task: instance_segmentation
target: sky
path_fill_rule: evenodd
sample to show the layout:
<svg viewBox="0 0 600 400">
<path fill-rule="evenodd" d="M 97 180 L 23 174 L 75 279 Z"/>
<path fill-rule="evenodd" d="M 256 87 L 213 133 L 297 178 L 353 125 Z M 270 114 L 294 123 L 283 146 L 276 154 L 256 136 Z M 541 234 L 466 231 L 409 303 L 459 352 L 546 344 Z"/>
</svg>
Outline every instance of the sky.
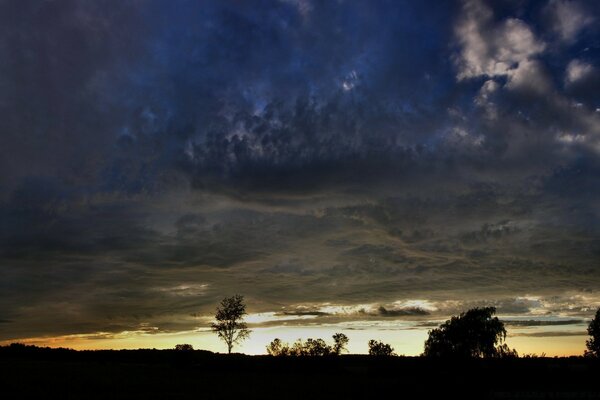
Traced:
<svg viewBox="0 0 600 400">
<path fill-rule="evenodd" d="M 351 352 L 366 353 L 368 339 L 386 340 L 401 354 L 420 355 L 429 329 L 471 307 L 495 306 L 508 331 L 508 342 L 522 354 L 570 355 L 584 353 L 587 324 L 600 303 L 600 2 L 577 0 L 418 1 L 331 0 L 210 1 L 0 0 L 0 343 L 21 342 L 78 348 L 171 348 L 179 342 L 223 353 L 227 349 L 208 329 L 219 300 L 236 292 L 245 296 L 252 335 L 238 350 L 253 354 L 265 353 L 265 345 L 276 336 L 288 341 L 347 333 Z"/>
</svg>

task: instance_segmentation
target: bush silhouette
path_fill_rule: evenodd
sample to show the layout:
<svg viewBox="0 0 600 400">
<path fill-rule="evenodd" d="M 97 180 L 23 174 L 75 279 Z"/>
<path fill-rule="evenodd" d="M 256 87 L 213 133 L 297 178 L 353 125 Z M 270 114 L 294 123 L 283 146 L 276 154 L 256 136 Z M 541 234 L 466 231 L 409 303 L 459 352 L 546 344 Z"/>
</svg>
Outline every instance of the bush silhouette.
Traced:
<svg viewBox="0 0 600 400">
<path fill-rule="evenodd" d="M 587 329 L 588 334 L 590 335 L 590 339 L 586 340 L 586 348 L 585 355 L 591 357 L 600 357 L 600 307 L 596 312 L 595 316 L 590 323 Z"/>
<path fill-rule="evenodd" d="M 394 349 L 388 344 L 384 343 L 380 341 L 373 340 L 369 340 L 368 344 L 369 350 L 369 355 L 374 356 L 395 356 Z"/>
<path fill-rule="evenodd" d="M 438 328 L 429 331 L 429 336 L 425 343 L 424 356 L 431 357 L 452 357 L 456 358 L 491 357 L 516 357 L 517 353 L 505 344 L 506 332 L 504 325 L 497 317 L 493 317 L 496 311 L 494 307 L 473 308 L 452 318 L 444 323 Z"/>
<path fill-rule="evenodd" d="M 175 350 L 180 351 L 193 351 L 193 346 L 190 344 L 178 344 L 175 346 Z"/>
</svg>

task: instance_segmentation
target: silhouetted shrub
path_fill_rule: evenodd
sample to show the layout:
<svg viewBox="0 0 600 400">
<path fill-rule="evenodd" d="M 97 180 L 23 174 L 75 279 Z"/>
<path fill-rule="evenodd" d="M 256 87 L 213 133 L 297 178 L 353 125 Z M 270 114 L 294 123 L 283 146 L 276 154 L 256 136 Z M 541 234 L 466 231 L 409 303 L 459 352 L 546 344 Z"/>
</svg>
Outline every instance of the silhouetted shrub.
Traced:
<svg viewBox="0 0 600 400">
<path fill-rule="evenodd" d="M 190 344 L 178 344 L 175 346 L 175 350 L 180 351 L 193 351 L 193 346 Z"/>
<path fill-rule="evenodd" d="M 484 308 L 475 308 L 452 318 L 444 323 L 438 328 L 429 331 L 429 336 L 425 343 L 424 356 L 431 357 L 451 357 L 460 358 L 483 357 L 516 357 L 517 353 L 502 342 L 506 339 L 506 331 L 502 322 L 496 317 L 491 317 L 497 311 L 493 306 Z"/>
<path fill-rule="evenodd" d="M 394 349 L 388 344 L 384 343 L 380 341 L 373 340 L 369 340 L 368 344 L 369 350 L 369 355 L 374 356 L 395 356 Z"/>
</svg>

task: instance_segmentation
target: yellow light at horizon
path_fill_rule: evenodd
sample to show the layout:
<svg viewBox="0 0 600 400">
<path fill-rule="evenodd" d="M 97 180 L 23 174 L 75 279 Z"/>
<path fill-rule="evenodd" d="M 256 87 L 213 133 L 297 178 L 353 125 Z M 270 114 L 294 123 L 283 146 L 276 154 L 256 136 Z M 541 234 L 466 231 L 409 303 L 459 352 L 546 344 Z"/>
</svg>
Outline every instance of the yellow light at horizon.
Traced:
<svg viewBox="0 0 600 400">
<path fill-rule="evenodd" d="M 367 342 L 371 339 L 380 340 L 391 345 L 398 355 L 417 356 L 423 351 L 423 346 L 429 328 L 404 327 L 400 329 L 360 328 L 349 329 L 341 324 L 324 326 L 317 325 L 297 326 L 281 326 L 253 328 L 251 338 L 235 347 L 233 351 L 252 355 L 266 354 L 266 347 L 273 339 L 278 338 L 291 344 L 297 339 L 322 338 L 329 343 L 333 342 L 331 335 L 337 332 L 342 332 L 348 336 L 350 340 L 348 347 L 349 352 L 353 354 L 366 354 L 368 350 Z M 171 333 L 151 333 L 138 331 L 115 334 L 100 333 L 17 339 L 1 341 L 0 344 L 5 345 L 16 342 L 40 346 L 73 348 L 77 350 L 130 349 L 148 348 L 165 349 L 174 348 L 176 344 L 187 343 L 192 344 L 195 349 L 202 349 L 218 352 L 226 352 L 226 347 L 211 330 L 202 330 Z M 513 335 L 507 336 L 507 344 L 518 351 L 520 355 L 535 353 L 539 355 L 544 353 L 548 356 L 559 356 L 582 355 L 585 349 L 586 335 L 538 337 L 532 336 L 518 336 L 523 332 L 531 333 L 548 331 L 547 326 L 522 329 L 512 329 Z"/>
</svg>

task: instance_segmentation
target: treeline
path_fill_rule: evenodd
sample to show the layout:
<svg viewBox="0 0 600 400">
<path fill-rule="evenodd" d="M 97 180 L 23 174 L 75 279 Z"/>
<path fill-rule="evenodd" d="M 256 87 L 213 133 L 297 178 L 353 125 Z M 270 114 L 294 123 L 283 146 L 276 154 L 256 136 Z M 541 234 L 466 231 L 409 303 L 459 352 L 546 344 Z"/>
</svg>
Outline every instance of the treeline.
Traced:
<svg viewBox="0 0 600 400">
<path fill-rule="evenodd" d="M 337 333 L 333 335 L 334 345 L 329 345 L 322 339 L 314 339 L 310 338 L 304 342 L 299 339 L 293 344 L 291 346 L 277 338 L 272 341 L 267 347 L 267 354 L 274 356 L 317 356 L 340 355 L 342 352 L 347 351 L 346 347 L 349 341 L 348 337 L 342 333 Z"/>
<path fill-rule="evenodd" d="M 421 356 L 431 358 L 519 358 L 517 351 L 508 347 L 505 341 L 507 333 L 503 323 L 495 315 L 496 311 L 494 307 L 472 308 L 442 323 L 439 327 L 429 331 Z M 229 354 L 234 345 L 249 337 L 251 331 L 244 322 L 245 306 L 242 296 L 236 295 L 222 301 L 216 315 L 217 322 L 212 324 L 212 330 L 227 344 Z M 266 346 L 267 354 L 271 356 L 338 356 L 347 351 L 349 339 L 344 333 L 335 333 L 332 345 L 320 338 L 310 338 L 305 341 L 299 339 L 291 345 L 276 338 Z M 17 354 L 24 355 L 43 352 L 49 352 L 67 358 L 73 354 L 74 350 L 42 348 L 14 343 L 9 346 L 0 346 L 0 354 Z M 600 358 L 600 307 L 586 330 L 591 337 L 586 342 L 585 357 Z M 368 354 L 372 356 L 396 356 L 394 350 L 389 344 L 371 339 L 368 343 Z M 191 353 L 199 354 L 190 344 L 178 344 L 173 351 L 181 356 Z M 159 350 L 137 350 L 151 355 Z M 129 352 L 124 350 L 117 351 L 107 350 L 108 353 Z M 524 358 L 535 358 L 536 354 L 527 354 Z M 212 354 L 212 352 L 201 350 L 202 353 Z M 97 355 L 103 351 L 92 351 Z"/>
<path fill-rule="evenodd" d="M 173 363 L 177 364 L 188 360 L 193 353 L 193 359 L 213 359 L 219 355 L 207 350 L 181 351 L 174 349 L 167 349 L 163 350 L 153 349 L 103 350 L 77 350 L 59 347 L 61 348 L 42 347 L 20 343 L 13 343 L 5 346 L 0 346 L 0 359 L 18 359 L 22 360 L 31 359 L 43 359 L 59 361 L 77 362 L 81 361 L 88 362 L 96 362 L 155 363 L 165 363 L 169 364 Z M 192 349 L 189 345 L 185 348 Z"/>
<path fill-rule="evenodd" d="M 471 309 L 451 318 L 436 328 L 429 331 L 422 356 L 436 358 L 518 358 L 517 350 L 511 348 L 505 343 L 507 332 L 502 321 L 495 316 L 496 307 L 484 307 Z M 215 315 L 216 322 L 211 325 L 212 329 L 227 345 L 230 354 L 233 346 L 248 338 L 251 332 L 243 320 L 246 313 L 246 306 L 242 295 L 223 298 Z M 333 337 L 334 341 L 333 345 L 329 345 L 322 339 L 309 338 L 306 342 L 299 339 L 291 345 L 276 338 L 267 347 L 267 354 L 274 356 L 320 356 L 339 355 L 345 350 L 349 340 L 343 333 L 336 333 Z M 588 332 L 591 337 L 586 343 L 586 356 L 595 357 L 600 356 L 600 307 L 588 327 Z M 395 356 L 394 349 L 388 344 L 374 340 L 368 341 L 369 355 L 384 356 Z"/>
<path fill-rule="evenodd" d="M 452 318 L 444 323 L 438 328 L 429 331 L 429 336 L 425 343 L 425 348 L 422 355 L 427 357 L 478 358 L 497 358 L 518 357 L 516 350 L 510 349 L 504 341 L 507 333 L 502 322 L 494 315 L 496 310 L 493 306 L 484 308 L 475 308 Z M 274 356 L 318 356 L 339 355 L 345 350 L 349 340 L 346 335 L 337 332 L 333 337 L 334 343 L 331 347 L 322 339 L 314 339 L 310 338 L 304 342 L 299 339 L 294 344 L 290 345 L 276 338 L 267 346 L 267 354 Z M 392 356 L 396 355 L 393 348 L 388 344 L 371 339 L 368 343 L 368 354 L 374 356 Z"/>
<path fill-rule="evenodd" d="M 349 341 L 348 337 L 342 333 L 337 333 L 333 335 L 333 345 L 329 345 L 321 338 L 316 339 L 310 338 L 305 341 L 299 339 L 291 345 L 282 341 L 278 338 L 274 339 L 267 347 L 267 354 L 273 356 L 337 356 L 347 351 L 347 345 Z M 379 341 L 370 340 L 368 344 L 369 348 L 369 355 L 378 356 L 390 356 L 395 355 L 394 350 L 390 345 Z"/>
</svg>

